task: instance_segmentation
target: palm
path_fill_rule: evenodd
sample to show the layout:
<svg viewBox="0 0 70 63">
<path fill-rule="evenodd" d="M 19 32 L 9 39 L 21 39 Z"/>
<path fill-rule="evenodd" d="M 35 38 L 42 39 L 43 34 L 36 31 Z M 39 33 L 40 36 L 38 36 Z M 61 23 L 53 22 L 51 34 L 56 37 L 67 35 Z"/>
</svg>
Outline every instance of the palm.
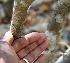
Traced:
<svg viewBox="0 0 70 63">
<path fill-rule="evenodd" d="M 40 57 L 38 57 L 48 46 L 49 45 L 48 41 L 46 40 L 46 35 L 44 33 L 40 33 L 41 34 L 37 33 L 38 32 L 31 33 L 19 39 L 18 39 L 13 42 L 13 38 L 12 35 L 9 35 L 8 36 L 6 35 L 3 37 L 2 41 L 7 41 L 11 45 L 9 48 L 10 48 L 11 51 L 9 52 L 8 50 L 7 53 L 9 53 L 12 54 L 12 58 L 11 59 L 13 61 L 15 60 L 16 63 L 27 63 L 21 59 L 21 58 L 25 57 L 26 59 L 28 59 L 29 63 L 32 63 L 36 58 L 39 58 L 34 63 L 38 63 L 39 62 L 39 63 L 43 63 L 45 59 L 46 58 L 45 55 L 43 54 Z M 14 48 L 13 50 L 12 47 Z M 9 60 L 10 58 L 8 58 Z M 13 46 L 11 47 L 11 46 Z M 14 51 L 14 50 L 16 50 Z M 23 54 L 23 53 L 25 53 Z M 11 47 L 11 48 L 10 47 Z M 8 49 L 8 48 L 7 48 Z M 8 63 L 8 62 L 7 62 Z M 9 63 L 10 63 L 10 62 Z M 14 62 L 13 63 L 14 63 Z"/>
</svg>

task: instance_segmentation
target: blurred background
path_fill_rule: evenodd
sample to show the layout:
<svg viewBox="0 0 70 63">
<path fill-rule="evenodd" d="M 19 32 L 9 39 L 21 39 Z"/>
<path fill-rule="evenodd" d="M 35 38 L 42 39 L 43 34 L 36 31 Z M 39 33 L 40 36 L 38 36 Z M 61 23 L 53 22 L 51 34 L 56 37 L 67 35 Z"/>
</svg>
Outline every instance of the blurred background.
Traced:
<svg viewBox="0 0 70 63">
<path fill-rule="evenodd" d="M 47 28 L 48 23 L 53 13 L 53 11 L 56 5 L 57 0 L 35 0 L 28 9 L 28 13 L 26 19 L 25 17 L 25 22 L 23 26 L 23 33 L 22 31 L 23 35 L 27 34 L 31 32 L 39 32 L 40 33 L 45 32 L 45 31 Z M 8 31 L 10 30 L 11 21 L 12 17 L 13 9 L 13 4 L 14 0 L 0 0 L 0 38 Z M 66 23 L 63 29 L 62 30 L 61 35 L 57 43 L 57 45 L 54 52 L 52 57 L 50 61 L 50 63 L 54 63 L 57 59 L 57 58 L 61 56 L 61 53 L 63 53 L 67 50 L 67 46 L 70 46 L 70 14 L 69 14 L 67 19 L 66 22 Z"/>
</svg>

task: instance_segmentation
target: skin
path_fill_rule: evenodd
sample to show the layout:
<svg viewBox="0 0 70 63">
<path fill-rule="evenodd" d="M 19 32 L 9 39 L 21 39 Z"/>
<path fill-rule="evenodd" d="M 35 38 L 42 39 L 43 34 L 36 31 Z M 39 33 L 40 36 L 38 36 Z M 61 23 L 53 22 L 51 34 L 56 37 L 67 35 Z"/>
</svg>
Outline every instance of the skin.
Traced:
<svg viewBox="0 0 70 63">
<path fill-rule="evenodd" d="M 20 38 L 16 40 L 15 41 L 11 33 L 9 32 L 7 32 L 2 38 L 0 41 L 0 63 L 27 63 L 20 58 L 24 58 L 22 57 L 26 58 L 29 62 L 30 63 L 32 63 L 34 60 L 34 63 L 43 63 L 45 61 L 46 57 L 44 54 L 40 54 L 49 46 L 49 42 L 45 39 L 47 38 L 45 34 L 44 33 L 40 33 L 36 32 L 30 33 L 24 36 L 23 36 Z M 38 58 L 37 59 L 37 60 L 34 59 Z"/>
</svg>

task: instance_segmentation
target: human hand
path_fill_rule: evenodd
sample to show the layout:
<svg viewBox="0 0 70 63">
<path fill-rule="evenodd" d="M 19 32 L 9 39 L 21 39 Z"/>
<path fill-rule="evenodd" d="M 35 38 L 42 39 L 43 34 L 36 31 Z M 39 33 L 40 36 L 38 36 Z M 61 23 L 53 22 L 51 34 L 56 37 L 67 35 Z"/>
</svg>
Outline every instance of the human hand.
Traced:
<svg viewBox="0 0 70 63">
<path fill-rule="evenodd" d="M 33 32 L 33 33 L 28 34 L 16 40 L 13 42 L 14 39 L 13 36 L 11 35 L 11 33 L 7 33 L 2 39 L 1 41 L 5 41 L 8 42 L 14 49 L 16 53 L 11 54 L 13 55 L 13 58 L 15 55 L 16 57 L 15 59 L 17 62 L 15 62 L 15 63 L 27 63 L 20 58 L 26 58 L 29 61 L 29 63 L 32 63 L 36 58 L 39 58 L 34 63 L 43 63 L 46 58 L 46 56 L 44 54 L 41 55 L 40 54 L 42 53 L 48 46 L 49 45 L 49 42 L 46 40 L 46 35 L 44 33 L 37 33 L 37 32 Z M 14 60 L 13 60 L 13 63 L 14 63 Z M 16 55 L 16 53 L 18 54 Z M 11 50 L 12 51 L 13 49 Z M 11 59 L 9 58 L 9 59 Z M 10 52 L 11 53 L 11 52 Z M 40 56 L 39 56 L 40 55 Z M 10 63 L 11 63 L 11 62 Z"/>
</svg>

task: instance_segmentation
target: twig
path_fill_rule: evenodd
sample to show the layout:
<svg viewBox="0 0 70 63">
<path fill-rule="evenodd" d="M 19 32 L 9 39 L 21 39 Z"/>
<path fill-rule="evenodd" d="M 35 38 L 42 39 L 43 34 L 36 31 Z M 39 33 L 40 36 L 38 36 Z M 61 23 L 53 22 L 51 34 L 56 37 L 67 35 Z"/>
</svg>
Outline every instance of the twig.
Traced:
<svg viewBox="0 0 70 63">
<path fill-rule="evenodd" d="M 59 59 L 54 63 L 70 63 L 70 48 L 68 49 L 67 49 L 63 55 L 59 57 Z"/>
</svg>

